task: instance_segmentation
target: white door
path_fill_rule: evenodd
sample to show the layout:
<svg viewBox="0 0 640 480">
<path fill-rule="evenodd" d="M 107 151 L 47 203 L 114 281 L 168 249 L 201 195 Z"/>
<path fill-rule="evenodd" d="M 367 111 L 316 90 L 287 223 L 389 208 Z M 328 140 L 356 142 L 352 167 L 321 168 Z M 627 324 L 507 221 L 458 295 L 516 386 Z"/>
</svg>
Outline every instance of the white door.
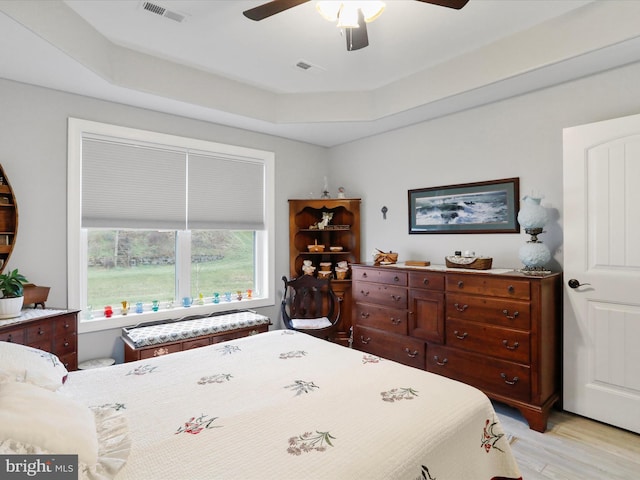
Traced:
<svg viewBox="0 0 640 480">
<path fill-rule="evenodd" d="M 640 115 L 564 129 L 564 294 L 564 346 L 563 405 L 566 410 L 610 424 L 640 433 Z"/>
</svg>

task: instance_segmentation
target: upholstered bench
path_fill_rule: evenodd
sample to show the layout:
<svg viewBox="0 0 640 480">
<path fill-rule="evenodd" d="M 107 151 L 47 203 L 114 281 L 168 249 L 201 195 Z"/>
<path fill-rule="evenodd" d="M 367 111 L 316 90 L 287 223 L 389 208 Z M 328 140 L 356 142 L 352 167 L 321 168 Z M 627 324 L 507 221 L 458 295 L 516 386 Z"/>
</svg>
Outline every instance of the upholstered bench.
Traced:
<svg viewBox="0 0 640 480">
<path fill-rule="evenodd" d="M 265 316 L 252 311 L 247 310 L 199 317 L 190 317 L 177 321 L 169 321 L 150 324 L 144 324 L 122 329 L 122 337 L 124 344 L 125 362 L 133 361 L 158 356 L 229 340 L 267 331 L 271 323 L 269 318 Z"/>
</svg>

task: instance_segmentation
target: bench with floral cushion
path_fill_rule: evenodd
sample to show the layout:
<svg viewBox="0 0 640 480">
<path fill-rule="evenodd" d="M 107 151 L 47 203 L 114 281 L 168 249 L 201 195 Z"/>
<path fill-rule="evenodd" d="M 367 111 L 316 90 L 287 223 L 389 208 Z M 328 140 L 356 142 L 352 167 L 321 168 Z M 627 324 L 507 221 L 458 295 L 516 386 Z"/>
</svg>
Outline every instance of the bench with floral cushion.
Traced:
<svg viewBox="0 0 640 480">
<path fill-rule="evenodd" d="M 125 362 L 133 361 L 158 356 L 198 347 L 268 331 L 271 320 L 265 316 L 252 311 L 246 310 L 208 316 L 196 316 L 174 321 L 169 321 L 123 328 L 122 333 L 125 349 Z"/>
</svg>

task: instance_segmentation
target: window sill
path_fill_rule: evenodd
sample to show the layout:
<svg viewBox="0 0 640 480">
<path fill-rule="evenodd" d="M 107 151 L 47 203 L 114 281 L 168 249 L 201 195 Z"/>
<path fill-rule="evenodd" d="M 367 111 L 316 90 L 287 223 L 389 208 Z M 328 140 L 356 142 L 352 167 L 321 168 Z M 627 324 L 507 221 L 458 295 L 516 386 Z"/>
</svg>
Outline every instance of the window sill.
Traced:
<svg viewBox="0 0 640 480">
<path fill-rule="evenodd" d="M 223 301 L 217 304 L 193 305 L 189 307 L 176 307 L 169 309 L 163 309 L 156 312 L 150 311 L 139 313 L 130 313 L 126 315 L 114 315 L 110 318 L 101 317 L 92 319 L 84 319 L 82 316 L 84 312 L 79 313 L 79 321 L 78 330 L 79 334 L 130 327 L 141 323 L 165 320 L 175 320 L 180 318 L 236 310 L 251 309 L 263 307 L 274 306 L 273 302 L 266 298 L 256 298 L 256 299 L 236 301 L 235 299 L 230 302 Z"/>
</svg>

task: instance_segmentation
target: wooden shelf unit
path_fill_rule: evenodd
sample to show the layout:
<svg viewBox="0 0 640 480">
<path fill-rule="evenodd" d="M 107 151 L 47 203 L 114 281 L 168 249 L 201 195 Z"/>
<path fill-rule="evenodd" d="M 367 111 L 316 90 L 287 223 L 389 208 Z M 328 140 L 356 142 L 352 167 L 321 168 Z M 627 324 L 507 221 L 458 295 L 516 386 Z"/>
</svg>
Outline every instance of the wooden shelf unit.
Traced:
<svg viewBox="0 0 640 480">
<path fill-rule="evenodd" d="M 14 194 L 2 167 L 0 165 L 0 273 L 3 271 L 11 255 L 16 238 L 18 226 L 18 209 Z"/>
<path fill-rule="evenodd" d="M 290 278 L 296 278 L 302 275 L 303 260 L 310 260 L 316 268 L 316 275 L 320 268 L 320 263 L 330 262 L 332 273 L 332 287 L 341 302 L 341 318 L 337 336 L 331 340 L 344 345 L 348 345 L 351 333 L 351 284 L 350 271 L 345 280 L 336 280 L 335 267 L 339 261 L 347 261 L 349 265 L 360 262 L 360 245 L 361 241 L 360 224 L 360 207 L 361 199 L 357 198 L 347 199 L 289 199 Z M 332 212 L 333 216 L 326 229 L 310 228 L 322 220 L 322 212 Z M 310 252 L 307 246 L 316 244 L 325 246 L 324 252 Z M 330 251 L 330 247 L 342 247 L 342 251 L 336 252 Z"/>
</svg>

